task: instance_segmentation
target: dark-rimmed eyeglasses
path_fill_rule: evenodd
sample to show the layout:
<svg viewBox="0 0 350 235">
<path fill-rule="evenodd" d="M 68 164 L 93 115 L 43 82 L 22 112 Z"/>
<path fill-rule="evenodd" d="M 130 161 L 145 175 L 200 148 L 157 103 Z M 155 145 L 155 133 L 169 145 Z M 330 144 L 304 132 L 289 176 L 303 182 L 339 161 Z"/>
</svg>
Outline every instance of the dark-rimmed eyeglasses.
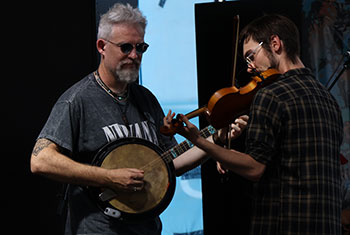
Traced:
<svg viewBox="0 0 350 235">
<path fill-rule="evenodd" d="M 126 55 L 130 54 L 135 47 L 137 55 L 138 54 L 142 54 L 146 51 L 149 46 L 148 44 L 144 42 L 134 45 L 130 43 L 115 43 L 111 41 L 105 39 L 105 41 L 106 41 L 116 46 L 120 47 L 121 51 Z"/>
<path fill-rule="evenodd" d="M 256 54 L 258 49 L 262 46 L 263 42 L 260 42 L 257 47 L 252 50 L 245 58 L 246 61 L 249 66 L 251 63 L 253 63 L 255 54 Z"/>
</svg>

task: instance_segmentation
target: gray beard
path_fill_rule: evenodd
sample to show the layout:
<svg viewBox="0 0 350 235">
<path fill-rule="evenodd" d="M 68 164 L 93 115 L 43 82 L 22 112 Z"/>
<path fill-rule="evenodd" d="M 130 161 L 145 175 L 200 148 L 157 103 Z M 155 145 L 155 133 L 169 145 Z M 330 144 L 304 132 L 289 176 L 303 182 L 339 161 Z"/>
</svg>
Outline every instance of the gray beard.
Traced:
<svg viewBox="0 0 350 235">
<path fill-rule="evenodd" d="M 133 82 L 137 81 L 137 80 L 139 76 L 139 72 L 138 70 L 134 70 L 120 69 L 117 68 L 115 71 L 116 76 L 118 81 L 127 83 L 129 84 Z"/>
<path fill-rule="evenodd" d="M 138 60 L 134 60 L 133 62 L 136 67 L 137 68 L 128 68 L 122 69 L 123 65 L 127 63 L 127 61 L 123 61 L 117 66 L 115 70 L 115 74 L 117 79 L 117 81 L 124 82 L 128 84 L 129 84 L 136 81 L 138 79 L 139 75 L 140 61 Z"/>
</svg>

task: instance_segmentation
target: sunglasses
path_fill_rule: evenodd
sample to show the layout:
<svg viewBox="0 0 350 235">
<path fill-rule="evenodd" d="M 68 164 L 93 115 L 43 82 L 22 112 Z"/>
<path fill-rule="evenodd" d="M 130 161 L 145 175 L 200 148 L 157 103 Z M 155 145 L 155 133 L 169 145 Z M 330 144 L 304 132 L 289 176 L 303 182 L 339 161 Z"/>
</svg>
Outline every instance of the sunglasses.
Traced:
<svg viewBox="0 0 350 235">
<path fill-rule="evenodd" d="M 134 45 L 130 43 L 120 43 L 118 44 L 108 40 L 104 40 L 118 47 L 120 47 L 121 51 L 126 55 L 130 54 L 135 47 L 137 55 L 138 54 L 142 54 L 146 51 L 149 46 L 148 44 L 144 42 Z"/>
</svg>

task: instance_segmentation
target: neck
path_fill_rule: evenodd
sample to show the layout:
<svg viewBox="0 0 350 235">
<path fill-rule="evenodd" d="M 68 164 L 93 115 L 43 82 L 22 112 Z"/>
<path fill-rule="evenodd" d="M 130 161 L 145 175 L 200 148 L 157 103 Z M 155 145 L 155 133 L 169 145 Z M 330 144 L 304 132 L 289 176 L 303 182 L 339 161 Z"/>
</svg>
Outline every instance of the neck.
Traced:
<svg viewBox="0 0 350 235">
<path fill-rule="evenodd" d="M 127 88 L 127 83 L 118 81 L 118 80 L 112 72 L 108 70 L 101 64 L 99 65 L 98 71 L 100 78 L 106 86 L 110 89 L 116 94 L 122 94 L 126 92 Z"/>
<path fill-rule="evenodd" d="M 294 69 L 305 68 L 304 64 L 302 62 L 298 56 L 296 63 L 291 63 L 293 62 L 287 59 L 283 60 L 281 60 L 278 66 L 278 69 L 282 74 L 290 70 Z"/>
</svg>

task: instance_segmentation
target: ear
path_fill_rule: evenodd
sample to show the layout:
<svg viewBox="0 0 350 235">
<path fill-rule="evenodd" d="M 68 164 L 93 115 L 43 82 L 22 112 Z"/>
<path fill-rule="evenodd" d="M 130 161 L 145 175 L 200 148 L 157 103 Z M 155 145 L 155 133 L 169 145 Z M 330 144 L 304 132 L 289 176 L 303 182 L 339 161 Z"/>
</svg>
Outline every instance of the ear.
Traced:
<svg viewBox="0 0 350 235">
<path fill-rule="evenodd" d="M 272 51 L 278 54 L 280 54 L 282 51 L 282 47 L 283 43 L 280 39 L 279 36 L 276 35 L 272 35 L 270 38 L 270 46 Z"/>
<path fill-rule="evenodd" d="M 104 55 L 105 46 L 106 44 L 104 40 L 103 39 L 99 39 L 96 41 L 96 45 L 98 52 L 102 55 Z"/>
</svg>

